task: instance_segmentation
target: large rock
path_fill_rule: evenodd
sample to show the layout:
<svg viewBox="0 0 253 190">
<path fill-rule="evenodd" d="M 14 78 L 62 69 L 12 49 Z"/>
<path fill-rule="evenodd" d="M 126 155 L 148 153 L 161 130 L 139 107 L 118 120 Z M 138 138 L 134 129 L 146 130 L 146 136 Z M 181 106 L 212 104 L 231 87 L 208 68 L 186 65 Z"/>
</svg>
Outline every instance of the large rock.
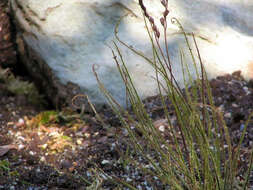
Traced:
<svg viewBox="0 0 253 190">
<path fill-rule="evenodd" d="M 50 96 L 55 97 L 55 103 L 59 102 L 57 97 L 62 97 L 80 92 L 87 94 L 94 103 L 99 104 L 106 103 L 98 88 L 97 82 L 92 71 L 92 66 L 96 65 L 98 76 L 115 98 L 123 105 L 125 101 L 125 89 L 112 56 L 110 48 L 114 39 L 114 28 L 119 19 L 124 15 L 128 14 L 120 24 L 118 34 L 123 41 L 152 58 L 152 51 L 148 36 L 146 32 L 141 11 L 136 0 L 11 0 L 12 9 L 16 19 L 19 30 L 19 43 L 21 54 L 27 61 L 26 65 L 32 73 L 36 72 L 35 77 L 44 80 L 44 88 L 48 85 L 55 90 L 47 90 Z M 253 76 L 253 0 L 169 0 L 169 18 L 176 17 L 181 23 L 187 32 L 194 32 L 207 72 L 210 77 L 241 70 L 244 77 L 248 79 Z M 134 82 L 142 98 L 157 94 L 156 82 L 153 78 L 155 74 L 151 66 L 127 48 L 120 46 L 122 54 L 132 76 Z M 168 45 L 175 75 L 182 86 L 183 80 L 180 64 L 180 58 L 179 47 L 184 50 L 187 63 L 191 61 L 183 36 L 178 26 L 168 20 Z M 155 0 L 143 1 L 150 15 L 156 20 L 158 26 L 160 17 L 164 10 L 159 1 Z M 72 84 L 76 90 L 64 90 L 67 84 Z M 160 44 L 164 44 L 161 37 Z M 191 39 L 191 46 L 194 47 Z"/>
<path fill-rule="evenodd" d="M 15 65 L 17 60 L 16 53 L 16 46 L 15 41 L 13 28 L 10 21 L 9 14 L 8 16 L 7 0 L 2 0 L 0 3 L 0 67 L 13 67 L 17 66 Z"/>
</svg>

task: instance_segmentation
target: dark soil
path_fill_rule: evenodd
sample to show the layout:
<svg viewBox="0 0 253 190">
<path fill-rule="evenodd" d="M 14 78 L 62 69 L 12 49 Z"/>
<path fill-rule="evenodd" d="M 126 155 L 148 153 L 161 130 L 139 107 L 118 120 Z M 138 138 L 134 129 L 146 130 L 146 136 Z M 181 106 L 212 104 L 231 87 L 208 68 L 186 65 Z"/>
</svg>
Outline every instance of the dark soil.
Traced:
<svg viewBox="0 0 253 190">
<path fill-rule="evenodd" d="M 144 173 L 129 163 L 125 163 L 120 158 L 120 154 L 126 150 L 127 145 L 130 141 L 126 130 L 120 126 L 119 122 L 109 110 L 105 110 L 100 113 L 106 124 L 104 126 L 91 114 L 77 114 L 66 108 L 58 114 L 49 112 L 53 117 L 43 124 L 39 122 L 43 119 L 35 115 L 44 110 L 27 102 L 26 98 L 21 96 L 16 96 L 8 93 L 0 87 L 0 147 L 4 145 L 13 145 L 0 158 L 0 189 L 27 189 L 31 190 L 62 189 L 85 189 L 96 182 L 101 185 L 105 189 L 114 189 L 116 186 L 101 176 L 94 182 L 91 177 L 94 173 L 94 168 L 102 168 L 104 172 L 110 175 L 114 175 L 129 182 L 142 189 L 149 189 L 153 186 L 160 189 L 163 189 L 160 183 L 154 180 L 154 184 L 149 184 Z M 253 87 L 251 82 L 246 82 L 238 72 L 231 75 L 226 75 L 210 81 L 216 106 L 224 113 L 224 117 L 231 133 L 233 142 L 237 143 L 239 139 L 246 121 L 253 108 Z M 157 125 L 162 125 L 164 120 L 160 102 L 154 97 L 144 101 L 146 106 Z M 247 130 L 241 154 L 241 162 L 248 159 L 253 145 L 253 126 L 251 122 Z M 250 183 L 253 189 L 253 175 L 251 174 Z"/>
</svg>

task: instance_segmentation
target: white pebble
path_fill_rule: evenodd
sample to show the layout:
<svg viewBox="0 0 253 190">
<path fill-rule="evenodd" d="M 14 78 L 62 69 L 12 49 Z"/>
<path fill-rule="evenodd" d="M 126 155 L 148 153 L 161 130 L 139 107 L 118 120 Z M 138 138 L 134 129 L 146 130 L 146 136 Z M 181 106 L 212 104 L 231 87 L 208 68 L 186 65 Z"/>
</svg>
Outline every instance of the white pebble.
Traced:
<svg viewBox="0 0 253 190">
<path fill-rule="evenodd" d="M 39 135 L 37 136 L 41 136 L 43 133 L 41 132 L 36 133 Z"/>
<path fill-rule="evenodd" d="M 43 155 L 40 159 L 41 162 L 45 162 L 46 160 L 44 156 Z"/>
<path fill-rule="evenodd" d="M 218 107 L 218 111 L 223 112 L 224 112 L 224 105 L 223 104 Z"/>
<path fill-rule="evenodd" d="M 22 136 L 18 136 L 17 139 L 23 141 L 25 141 L 25 138 Z"/>
<path fill-rule="evenodd" d="M 82 140 L 81 139 L 77 139 L 76 143 L 79 145 L 83 144 L 82 143 Z"/>
<path fill-rule="evenodd" d="M 18 121 L 19 124 L 24 124 L 24 121 L 21 117 Z"/>
<path fill-rule="evenodd" d="M 160 125 L 162 126 L 159 126 L 159 130 L 162 132 L 166 131 L 165 130 L 165 126 L 164 125 Z"/>
<path fill-rule="evenodd" d="M 42 149 L 46 149 L 48 145 L 47 144 L 43 144 L 41 147 Z"/>
<path fill-rule="evenodd" d="M 131 182 L 132 180 L 132 179 L 128 177 L 126 180 L 127 182 Z"/>
<path fill-rule="evenodd" d="M 48 135 L 51 136 L 55 136 L 55 137 L 59 136 L 59 133 L 57 132 L 52 132 Z"/>
<path fill-rule="evenodd" d="M 23 144 L 19 144 L 18 147 L 19 150 L 23 149 L 25 146 Z"/>
<path fill-rule="evenodd" d="M 17 137 L 21 135 L 21 132 L 19 131 L 14 135 Z"/>
<path fill-rule="evenodd" d="M 100 163 L 104 165 L 105 164 L 109 164 L 111 162 L 107 160 L 104 160 Z"/>
<path fill-rule="evenodd" d="M 13 134 L 14 133 L 10 130 L 9 132 L 8 130 L 8 134 L 12 136 Z"/>
<path fill-rule="evenodd" d="M 238 107 L 239 107 L 237 104 L 233 103 L 232 106 L 233 107 L 237 108 Z"/>
<path fill-rule="evenodd" d="M 229 112 L 227 113 L 226 114 L 225 112 L 224 117 L 229 118 L 231 118 L 231 113 Z"/>
<path fill-rule="evenodd" d="M 243 88 L 246 93 L 246 95 L 250 94 L 250 92 L 248 88 L 249 87 L 244 86 Z"/>
<path fill-rule="evenodd" d="M 100 132 L 95 132 L 93 136 L 97 136 L 99 133 Z"/>
<path fill-rule="evenodd" d="M 33 156 L 33 155 L 37 154 L 35 152 L 31 151 L 29 151 L 29 154 Z"/>
</svg>

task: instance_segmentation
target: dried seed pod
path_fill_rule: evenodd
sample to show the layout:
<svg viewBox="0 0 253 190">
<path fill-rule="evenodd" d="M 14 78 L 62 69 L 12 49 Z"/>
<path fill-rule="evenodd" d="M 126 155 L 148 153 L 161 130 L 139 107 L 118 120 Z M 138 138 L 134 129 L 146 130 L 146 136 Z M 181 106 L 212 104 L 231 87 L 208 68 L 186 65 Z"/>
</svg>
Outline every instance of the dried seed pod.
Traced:
<svg viewBox="0 0 253 190">
<path fill-rule="evenodd" d="M 154 25 L 154 21 L 153 17 L 149 17 L 149 22 L 153 25 Z"/>
<path fill-rule="evenodd" d="M 142 0 L 139 0 L 139 4 L 144 13 L 144 16 L 148 18 L 150 17 L 147 12 L 146 9 L 146 7 L 144 5 Z"/>
<path fill-rule="evenodd" d="M 157 38 L 159 38 L 160 37 L 160 33 L 157 29 L 156 34 Z"/>
<path fill-rule="evenodd" d="M 162 17 L 161 19 L 160 17 L 160 22 L 162 25 L 163 27 L 165 23 L 165 19 Z"/>
<path fill-rule="evenodd" d="M 165 0 L 161 0 L 161 4 L 165 7 L 166 7 L 166 1 Z"/>
<path fill-rule="evenodd" d="M 166 9 L 163 14 L 164 17 L 167 17 L 168 13 L 169 15 L 169 11 L 170 10 Z"/>
<path fill-rule="evenodd" d="M 139 4 L 141 8 L 144 12 L 145 14 L 146 12 L 146 7 L 144 5 L 142 0 L 139 0 Z"/>
<path fill-rule="evenodd" d="M 154 32 L 157 38 L 161 37 L 160 36 L 160 33 L 157 27 L 155 26 L 157 25 L 154 25 L 153 24 L 152 29 Z"/>
</svg>

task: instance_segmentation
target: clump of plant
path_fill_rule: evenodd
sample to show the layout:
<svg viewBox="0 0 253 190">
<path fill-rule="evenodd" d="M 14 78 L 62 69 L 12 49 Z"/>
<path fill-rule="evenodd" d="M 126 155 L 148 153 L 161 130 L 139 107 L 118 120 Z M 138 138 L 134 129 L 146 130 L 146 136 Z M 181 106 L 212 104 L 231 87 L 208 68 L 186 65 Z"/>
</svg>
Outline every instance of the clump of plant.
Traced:
<svg viewBox="0 0 253 190">
<path fill-rule="evenodd" d="M 68 110 L 66 109 L 61 111 L 50 110 L 41 112 L 35 116 L 30 119 L 26 118 L 26 123 L 28 126 L 28 127 L 32 129 L 41 127 L 42 126 L 51 126 L 55 125 L 57 126 L 64 125 L 68 127 L 71 127 L 75 125 L 81 125 L 85 122 L 81 119 L 79 114 L 73 114 L 75 113 L 71 110 Z"/>
<path fill-rule="evenodd" d="M 0 163 L 0 176 L 5 176 L 7 174 L 8 176 L 12 176 L 16 177 L 20 175 L 19 174 L 16 170 L 12 171 L 11 172 L 10 165 L 10 164 L 8 160 L 1 160 Z"/>
<path fill-rule="evenodd" d="M 142 0 L 139 0 L 139 4 L 143 12 L 146 27 L 151 43 L 153 51 L 153 55 L 152 59 L 149 58 L 125 43 L 121 41 L 117 34 L 117 26 L 115 32 L 116 37 L 118 41 L 138 55 L 143 57 L 145 61 L 152 65 L 156 74 L 157 85 L 160 92 L 160 97 L 167 123 L 166 128 L 169 132 L 170 138 L 166 139 L 156 127 L 146 110 L 140 98 L 131 78 L 131 74 L 128 72 L 127 65 L 116 42 L 114 44 L 116 51 L 112 49 L 112 52 L 119 71 L 124 82 L 131 107 L 133 115 L 119 105 L 106 89 L 105 89 L 94 68 L 94 72 L 100 87 L 114 111 L 128 131 L 131 140 L 134 148 L 151 166 L 151 168 L 145 168 L 140 165 L 138 166 L 144 170 L 146 174 L 154 176 L 165 186 L 169 186 L 172 189 L 217 190 L 247 189 L 250 174 L 252 167 L 252 161 L 253 151 L 251 151 L 251 157 L 248 161 L 248 170 L 244 172 L 244 176 L 240 176 L 242 180 L 238 180 L 239 170 L 241 169 L 238 163 L 242 142 L 251 116 L 245 124 L 239 143 L 235 145 L 231 141 L 230 135 L 222 114 L 215 106 L 212 97 L 211 91 L 201 58 L 194 34 L 188 35 L 176 18 L 170 20 L 179 27 L 185 39 L 190 54 L 192 58 L 192 63 L 195 69 L 196 80 L 194 81 L 188 65 L 184 61 L 184 52 L 180 49 L 182 71 L 185 79 L 185 88 L 184 93 L 179 87 L 178 83 L 174 76 L 173 69 L 168 49 L 167 37 L 167 25 L 169 12 L 168 7 L 168 0 L 162 0 L 161 3 L 164 8 L 163 16 L 161 16 L 160 23 L 163 27 L 165 51 L 163 50 L 160 41 L 161 35 L 155 21 L 149 14 Z M 114 178 L 115 181 L 124 185 L 131 189 L 137 189 L 136 187 L 119 179 Z M 175 115 L 177 123 L 172 122 L 170 114 L 171 109 Z M 146 148 L 140 145 L 140 138 L 146 142 Z M 171 103 L 170 106 L 170 111 L 166 102 L 167 97 Z M 191 47 L 189 40 L 193 41 L 194 47 Z M 152 156 L 146 152 L 153 152 Z M 161 76 L 165 83 L 160 81 Z M 137 130 L 132 130 L 133 125 Z"/>
<path fill-rule="evenodd" d="M 43 98 L 39 93 L 34 84 L 26 81 L 23 81 L 16 77 L 11 73 L 9 69 L 4 69 L 0 68 L 0 83 L 2 83 L 4 88 L 6 91 L 15 95 L 25 95 L 28 101 L 29 102 L 33 104 L 40 105 L 43 103 L 45 103 L 43 100 Z"/>
<path fill-rule="evenodd" d="M 10 170 L 10 165 L 8 161 L 4 160 L 3 160 L 1 161 L 0 162 L 0 168 L 1 172 L 9 172 Z"/>
</svg>

